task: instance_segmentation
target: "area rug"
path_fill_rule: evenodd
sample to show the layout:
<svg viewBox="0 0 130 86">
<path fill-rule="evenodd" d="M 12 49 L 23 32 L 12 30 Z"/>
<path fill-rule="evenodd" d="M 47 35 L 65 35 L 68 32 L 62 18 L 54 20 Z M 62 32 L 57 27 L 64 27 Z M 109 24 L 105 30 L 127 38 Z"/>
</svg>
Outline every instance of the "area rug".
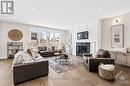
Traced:
<svg viewBox="0 0 130 86">
<path fill-rule="evenodd" d="M 71 70 L 76 68 L 84 64 L 83 63 L 83 62 L 78 59 L 75 58 L 71 58 L 70 60 L 70 64 L 66 65 L 60 64 L 59 61 L 55 61 L 55 59 L 53 59 L 49 60 L 49 64 L 52 69 L 58 74 Z"/>
</svg>

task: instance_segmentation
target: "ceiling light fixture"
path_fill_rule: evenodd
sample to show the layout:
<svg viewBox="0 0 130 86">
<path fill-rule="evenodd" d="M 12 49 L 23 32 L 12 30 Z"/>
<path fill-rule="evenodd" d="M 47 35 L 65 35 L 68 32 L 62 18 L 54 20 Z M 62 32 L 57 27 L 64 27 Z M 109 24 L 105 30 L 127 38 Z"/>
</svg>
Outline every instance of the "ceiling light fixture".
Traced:
<svg viewBox="0 0 130 86">
<path fill-rule="evenodd" d="M 32 10 L 35 10 L 35 8 L 32 8 Z"/>
<path fill-rule="evenodd" d="M 102 8 L 98 8 L 98 10 L 102 10 Z"/>
</svg>

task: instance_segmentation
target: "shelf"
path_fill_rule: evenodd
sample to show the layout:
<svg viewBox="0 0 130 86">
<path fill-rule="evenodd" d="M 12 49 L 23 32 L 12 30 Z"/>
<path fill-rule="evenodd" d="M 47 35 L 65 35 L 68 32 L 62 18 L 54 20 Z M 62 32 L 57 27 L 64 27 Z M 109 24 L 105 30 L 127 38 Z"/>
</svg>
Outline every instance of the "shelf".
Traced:
<svg viewBox="0 0 130 86">
<path fill-rule="evenodd" d="M 23 50 L 23 42 L 7 42 L 7 54 L 9 58 L 13 58 L 15 54 L 19 51 Z"/>
</svg>

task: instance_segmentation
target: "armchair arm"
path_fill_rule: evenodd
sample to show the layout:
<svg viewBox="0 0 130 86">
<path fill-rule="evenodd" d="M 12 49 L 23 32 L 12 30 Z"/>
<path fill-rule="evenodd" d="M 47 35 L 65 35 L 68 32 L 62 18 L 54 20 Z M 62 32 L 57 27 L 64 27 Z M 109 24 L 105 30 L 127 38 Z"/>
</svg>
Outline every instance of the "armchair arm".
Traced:
<svg viewBox="0 0 130 86">
<path fill-rule="evenodd" d="M 38 61 L 40 62 L 36 62 L 27 64 L 15 65 L 13 68 L 13 76 L 14 84 L 18 84 L 22 82 L 36 78 L 44 75 L 48 74 L 49 70 L 48 72 L 48 61 Z"/>
<path fill-rule="evenodd" d="M 98 66 L 100 63 L 109 64 L 114 64 L 115 60 L 114 62 L 114 59 L 110 58 L 89 58 L 88 61 L 88 65 L 89 71 L 93 72 L 98 71 Z"/>
<path fill-rule="evenodd" d="M 92 57 L 92 54 L 87 54 L 83 53 L 83 56 L 87 56 Z"/>
</svg>

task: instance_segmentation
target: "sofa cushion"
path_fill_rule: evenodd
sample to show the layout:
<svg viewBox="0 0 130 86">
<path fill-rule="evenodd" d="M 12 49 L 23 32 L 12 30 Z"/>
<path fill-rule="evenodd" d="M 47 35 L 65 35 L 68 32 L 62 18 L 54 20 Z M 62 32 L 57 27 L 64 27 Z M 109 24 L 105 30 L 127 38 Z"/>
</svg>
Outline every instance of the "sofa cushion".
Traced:
<svg viewBox="0 0 130 86">
<path fill-rule="evenodd" d="M 54 55 L 54 53 L 58 52 L 56 51 L 39 51 L 38 53 L 43 57 L 55 56 Z"/>
<path fill-rule="evenodd" d="M 47 46 L 43 46 L 45 47 L 38 47 L 38 50 L 41 51 L 46 51 L 47 50 Z"/>
</svg>

